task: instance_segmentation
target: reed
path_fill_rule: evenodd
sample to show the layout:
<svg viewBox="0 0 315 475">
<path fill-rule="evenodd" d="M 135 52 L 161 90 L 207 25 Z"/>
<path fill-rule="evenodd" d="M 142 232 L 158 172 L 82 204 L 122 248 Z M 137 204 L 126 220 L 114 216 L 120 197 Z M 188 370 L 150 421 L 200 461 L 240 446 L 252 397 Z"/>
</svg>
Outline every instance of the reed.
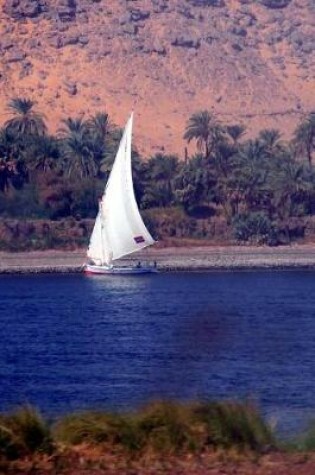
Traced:
<svg viewBox="0 0 315 475">
<path fill-rule="evenodd" d="M 292 439 L 290 439 L 283 444 L 284 449 L 287 451 L 294 452 L 298 451 L 299 452 L 315 452 L 315 420 L 312 420 L 308 425 L 307 429 L 300 435 Z"/>
<path fill-rule="evenodd" d="M 249 402 L 199 402 L 186 404 L 171 402 L 158 402 L 152 403 L 135 412 L 127 413 L 88 412 L 68 414 L 50 425 L 36 409 L 30 406 L 24 406 L 9 414 L 0 414 L 0 473 L 51 473 L 81 473 L 80 470 L 101 470 L 115 467 L 118 473 L 140 473 L 147 473 L 145 469 L 153 466 L 157 468 L 156 473 L 170 473 L 173 466 L 180 470 L 184 467 L 188 470 L 179 473 L 194 473 L 194 467 L 205 467 L 205 462 L 224 468 L 228 465 L 234 468 L 242 463 L 247 468 L 243 473 L 253 473 L 259 462 L 265 460 L 264 456 L 271 457 L 278 463 L 280 458 L 282 464 L 310 461 L 311 465 L 314 458 L 311 452 L 315 450 L 315 425 L 311 426 L 306 436 L 289 445 L 277 440 L 255 406 Z"/>
<path fill-rule="evenodd" d="M 34 408 L 27 405 L 18 409 L 13 413 L 0 416 L 0 455 L 8 459 L 14 459 L 29 455 L 36 453 L 51 453 L 54 447 L 50 429 L 48 423 L 44 420 L 39 412 Z"/>
<path fill-rule="evenodd" d="M 212 402 L 196 405 L 193 410 L 195 418 L 201 422 L 205 427 L 207 436 L 207 444 L 216 447 L 220 447 L 227 448 L 236 447 L 242 450 L 247 449 L 258 451 L 264 450 L 268 447 L 273 447 L 277 444 L 271 429 L 266 423 L 257 409 L 252 403 L 248 402 L 241 403 L 237 402 Z"/>
<path fill-rule="evenodd" d="M 127 414 L 108 414 L 92 412 L 71 415 L 59 421 L 54 428 L 54 435 L 56 440 L 68 444 L 79 444 L 83 443 L 96 444 L 104 443 L 133 452 L 149 450 L 156 452 L 176 453 L 186 451 L 192 452 L 201 451 L 207 447 L 220 447 L 227 448 L 236 447 L 240 450 L 246 450 L 261 451 L 268 447 L 275 445 L 275 439 L 272 432 L 258 412 L 253 406 L 247 403 L 236 403 L 230 402 L 212 403 L 181 404 L 169 402 L 155 402 L 135 413 Z"/>
<path fill-rule="evenodd" d="M 133 449 L 137 449 L 139 444 L 138 435 L 132 417 L 125 415 L 96 412 L 85 412 L 83 413 L 71 414 L 58 421 L 53 428 L 53 433 L 56 441 L 72 445 L 77 445 L 82 443 L 95 444 L 100 444 L 105 443 L 112 446 L 120 446 Z"/>
<path fill-rule="evenodd" d="M 137 414 L 134 417 L 135 424 L 139 438 L 142 442 L 142 447 L 157 452 L 176 453 L 184 451 L 195 451 L 200 445 L 198 429 L 192 420 L 190 407 L 181 404 L 170 402 L 155 402 L 145 407 Z"/>
<path fill-rule="evenodd" d="M 275 437 L 255 407 L 249 403 L 229 402 L 217 402 L 184 404 L 172 402 L 154 402 L 135 412 L 129 413 L 116 413 L 94 412 L 76 413 L 60 418 L 51 427 L 34 407 L 27 406 L 21 407 L 13 413 L 0 416 L 0 458 L 10 460 L 40 454 L 58 453 L 62 449 L 81 445 L 105 447 L 112 452 L 124 453 L 131 457 L 142 455 L 146 453 L 175 455 L 201 452 L 219 448 L 231 450 L 261 452 L 270 447 L 276 447 Z"/>
<path fill-rule="evenodd" d="M 312 422 L 309 428 L 304 437 L 303 443 L 302 446 L 303 449 L 309 451 L 315 451 L 315 422 Z"/>
</svg>

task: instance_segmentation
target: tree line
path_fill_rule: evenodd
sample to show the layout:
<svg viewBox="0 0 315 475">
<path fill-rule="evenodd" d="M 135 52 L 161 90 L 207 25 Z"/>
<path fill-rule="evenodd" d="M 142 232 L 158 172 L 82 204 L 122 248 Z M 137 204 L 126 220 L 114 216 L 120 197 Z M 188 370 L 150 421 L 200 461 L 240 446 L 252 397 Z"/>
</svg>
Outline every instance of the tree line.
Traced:
<svg viewBox="0 0 315 475">
<path fill-rule="evenodd" d="M 188 120 L 183 136 L 187 143 L 195 141 L 197 152 L 191 156 L 179 157 L 175 155 L 158 153 L 151 157 L 140 157 L 137 151 L 133 150 L 133 174 L 136 194 L 140 209 L 158 209 L 182 208 L 187 216 L 209 219 L 214 216 L 224 217 L 233 230 L 234 237 L 241 241 L 256 240 L 260 242 L 277 243 L 279 228 L 283 229 L 291 218 L 310 216 L 315 213 L 315 177 L 313 163 L 315 144 L 315 113 L 311 113 L 300 121 L 290 141 L 283 141 L 279 131 L 274 129 L 263 129 L 255 138 L 247 139 L 245 126 L 241 124 L 229 125 L 221 123 L 213 113 L 206 110 L 193 114 Z M 10 116 L 0 129 L 0 212 L 3 217 L 43 218 L 56 219 L 72 216 L 78 219 L 96 217 L 98 199 L 102 193 L 113 162 L 122 131 L 112 123 L 107 113 L 98 113 L 86 120 L 81 118 L 68 118 L 62 121 L 55 135 L 49 133 L 44 116 L 36 111 L 36 105 L 32 100 L 24 98 L 13 98 L 6 107 Z"/>
</svg>

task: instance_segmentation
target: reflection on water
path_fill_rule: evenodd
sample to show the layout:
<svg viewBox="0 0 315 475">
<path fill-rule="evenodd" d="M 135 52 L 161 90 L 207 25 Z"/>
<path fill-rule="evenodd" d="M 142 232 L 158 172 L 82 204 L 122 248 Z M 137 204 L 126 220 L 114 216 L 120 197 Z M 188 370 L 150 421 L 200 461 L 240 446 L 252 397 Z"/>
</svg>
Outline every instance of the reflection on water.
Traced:
<svg viewBox="0 0 315 475">
<path fill-rule="evenodd" d="M 0 277 L 0 316 L 2 335 L 0 346 L 0 373 L 1 387 L 0 402 L 3 409 L 15 404 L 27 401 L 37 405 L 51 414 L 90 407 L 122 408 L 133 407 L 152 399 L 169 398 L 183 399 L 253 397 L 258 401 L 267 415 L 278 418 L 289 427 L 314 410 L 315 360 L 315 281 L 313 272 L 235 272 L 233 273 L 165 274 L 134 276 L 50 276 Z"/>
</svg>

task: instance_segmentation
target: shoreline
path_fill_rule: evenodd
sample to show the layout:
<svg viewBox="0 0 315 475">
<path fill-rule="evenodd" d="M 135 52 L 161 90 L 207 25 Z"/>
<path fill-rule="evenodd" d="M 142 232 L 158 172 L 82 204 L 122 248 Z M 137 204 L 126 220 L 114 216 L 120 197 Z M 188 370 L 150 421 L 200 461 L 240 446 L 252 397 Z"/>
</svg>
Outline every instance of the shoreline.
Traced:
<svg viewBox="0 0 315 475">
<path fill-rule="evenodd" d="M 175 247 L 153 248 L 134 254 L 127 258 L 117 261 L 120 265 L 133 265 L 139 261 L 146 262 L 156 261 L 158 268 L 161 272 L 229 271 L 254 270 L 315 270 L 315 244 L 306 244 L 304 245 L 280 246 L 275 248 L 254 246 L 233 246 Z M 0 252 L 0 274 L 47 274 L 54 273 L 59 274 L 80 273 L 85 260 L 86 249 L 72 251 L 68 250 L 56 250 L 34 251 L 16 253 Z"/>
</svg>

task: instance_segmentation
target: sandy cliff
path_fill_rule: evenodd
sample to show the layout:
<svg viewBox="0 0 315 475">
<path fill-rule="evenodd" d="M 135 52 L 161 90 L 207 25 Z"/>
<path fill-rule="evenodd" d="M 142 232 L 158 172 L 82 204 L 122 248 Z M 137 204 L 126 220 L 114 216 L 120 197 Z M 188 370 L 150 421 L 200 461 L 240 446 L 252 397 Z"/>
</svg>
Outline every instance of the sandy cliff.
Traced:
<svg viewBox="0 0 315 475">
<path fill-rule="evenodd" d="M 207 108 L 216 112 L 222 121 L 230 123 L 241 122 L 247 125 L 251 134 L 264 127 L 279 127 L 288 138 L 303 113 L 314 110 L 314 64 L 311 59 L 315 48 L 314 29 L 315 7 L 312 0 L 0 0 L 0 72 L 1 124 L 6 118 L 5 103 L 14 96 L 30 97 L 38 102 L 38 109 L 45 113 L 51 130 L 55 131 L 61 118 L 82 115 L 86 117 L 98 110 L 106 109 L 117 124 L 122 126 L 131 108 L 136 110 L 136 141 L 141 152 L 152 153 L 164 147 L 166 151 L 182 153 L 185 145 L 182 136 L 187 118 L 199 109 Z"/>
</svg>

